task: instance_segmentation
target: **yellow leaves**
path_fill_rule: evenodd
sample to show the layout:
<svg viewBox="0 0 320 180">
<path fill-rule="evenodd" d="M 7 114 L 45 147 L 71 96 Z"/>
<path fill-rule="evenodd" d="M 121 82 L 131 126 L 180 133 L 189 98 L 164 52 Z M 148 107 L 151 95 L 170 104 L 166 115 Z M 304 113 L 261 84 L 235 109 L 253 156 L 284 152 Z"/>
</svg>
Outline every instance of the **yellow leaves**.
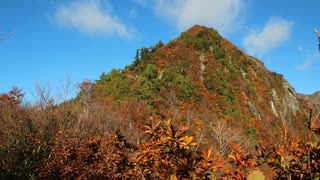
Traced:
<svg viewBox="0 0 320 180">
<path fill-rule="evenodd" d="M 194 143 L 190 143 L 190 146 L 196 146 L 200 143 L 196 142 L 192 142 Z"/>
<path fill-rule="evenodd" d="M 170 180 L 178 180 L 177 176 L 174 174 L 175 175 L 170 175 Z"/>
<path fill-rule="evenodd" d="M 193 139 L 193 137 L 191 136 L 184 136 L 180 138 L 179 141 L 180 142 L 182 142 L 186 144 L 190 144 Z"/>
<path fill-rule="evenodd" d="M 249 171 L 248 180 L 264 180 L 265 178 L 264 174 L 260 171 L 259 170 L 255 170 L 250 172 Z"/>
<path fill-rule="evenodd" d="M 320 147 L 320 143 L 318 142 L 310 142 L 309 144 L 312 149 L 318 149 L 319 151 Z"/>
<path fill-rule="evenodd" d="M 286 169 L 287 165 L 286 161 L 283 155 L 282 157 L 281 155 L 280 160 L 280 166 L 284 169 Z"/>
<path fill-rule="evenodd" d="M 232 154 L 228 155 L 228 158 L 235 160 L 237 160 L 236 154 Z"/>
<path fill-rule="evenodd" d="M 173 120 L 169 119 L 166 121 L 166 125 L 169 126 L 171 125 L 171 121 Z"/>
<path fill-rule="evenodd" d="M 204 121 L 203 121 L 200 119 L 195 119 L 194 124 L 195 126 L 197 131 L 201 131 L 202 130 L 204 125 Z"/>
<path fill-rule="evenodd" d="M 143 174 L 151 174 L 151 170 L 147 168 L 143 170 Z"/>
<path fill-rule="evenodd" d="M 191 143 L 193 139 L 193 136 L 185 136 L 181 137 L 179 140 L 178 138 L 179 145 L 180 143 L 180 148 L 187 149 L 191 148 L 188 146 L 196 146 L 198 143 L 197 142 Z"/>
<path fill-rule="evenodd" d="M 168 153 L 169 152 L 171 151 L 170 147 L 166 146 L 165 146 L 163 150 Z"/>
</svg>

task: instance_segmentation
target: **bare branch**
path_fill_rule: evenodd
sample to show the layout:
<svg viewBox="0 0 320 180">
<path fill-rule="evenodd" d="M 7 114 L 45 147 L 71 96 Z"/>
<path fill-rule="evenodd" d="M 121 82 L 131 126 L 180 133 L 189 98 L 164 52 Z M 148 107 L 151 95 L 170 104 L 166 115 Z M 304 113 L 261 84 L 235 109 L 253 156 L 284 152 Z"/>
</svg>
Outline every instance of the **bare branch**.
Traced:
<svg viewBox="0 0 320 180">
<path fill-rule="evenodd" d="M 49 106 L 54 104 L 54 99 L 51 97 L 49 85 L 47 84 L 46 86 L 42 86 L 38 83 L 36 83 L 35 86 L 35 92 L 31 92 L 31 93 L 34 97 L 36 99 L 36 103 L 42 110 Z"/>
<path fill-rule="evenodd" d="M 211 126 L 211 129 L 213 133 L 212 135 L 214 138 L 217 144 L 218 149 L 220 153 L 220 154 L 225 155 L 231 152 L 230 142 L 239 142 L 241 137 L 239 132 L 234 130 L 234 129 L 229 128 L 227 124 L 220 121 L 218 121 L 215 123 L 216 124 Z"/>
<path fill-rule="evenodd" d="M 68 74 L 66 75 L 66 79 L 64 83 L 57 91 L 57 104 L 63 103 L 63 102 L 67 101 L 70 97 L 69 98 L 70 94 L 70 89 L 73 83 L 71 80 L 71 76 L 72 75 Z"/>
</svg>

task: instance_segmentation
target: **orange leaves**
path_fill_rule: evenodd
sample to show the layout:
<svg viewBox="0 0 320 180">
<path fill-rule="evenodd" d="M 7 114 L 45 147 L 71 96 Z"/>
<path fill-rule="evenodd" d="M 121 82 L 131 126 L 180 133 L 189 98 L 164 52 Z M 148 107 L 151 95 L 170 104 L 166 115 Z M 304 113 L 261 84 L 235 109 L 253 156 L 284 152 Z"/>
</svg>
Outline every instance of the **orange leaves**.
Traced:
<svg viewBox="0 0 320 180">
<path fill-rule="evenodd" d="M 151 178 L 155 177 L 154 174 L 161 174 L 164 179 L 170 177 L 180 179 L 184 177 L 189 179 L 197 177 L 201 179 L 213 179 L 218 177 L 236 179 L 245 179 L 250 169 L 251 171 L 257 164 L 251 157 L 249 154 L 244 153 L 242 149 L 239 145 L 233 144 L 232 146 L 235 153 L 232 154 L 228 157 L 232 160 L 227 161 L 216 155 L 219 153 L 214 153 L 214 148 L 210 148 L 209 150 L 195 153 L 193 147 L 197 145 L 197 142 L 193 142 L 193 136 L 187 135 L 188 130 L 188 126 L 183 126 L 177 129 L 170 123 L 172 123 L 171 119 L 164 121 L 155 122 L 152 117 L 149 125 L 145 126 L 145 133 L 152 135 L 150 138 L 149 143 L 144 143 L 141 147 L 141 152 L 137 154 L 137 160 L 136 162 L 144 175 L 148 171 L 148 177 Z"/>
<path fill-rule="evenodd" d="M 8 93 L 4 94 L 0 94 L 0 107 L 4 107 L 6 106 L 13 107 L 20 104 L 24 95 L 24 93 L 22 93 L 22 89 L 16 88 L 18 87 L 13 87 Z"/>
<path fill-rule="evenodd" d="M 232 161 L 235 165 L 240 166 L 238 165 L 245 167 L 253 167 L 257 164 L 256 163 L 253 159 L 247 159 L 247 156 L 244 155 L 240 153 L 234 153 L 236 154 L 232 154 L 228 155 L 228 158 L 232 159 Z"/>
<path fill-rule="evenodd" d="M 150 118 L 150 124 L 142 127 L 145 129 L 144 133 L 150 135 L 151 137 L 151 141 L 153 140 L 152 139 L 157 141 L 156 144 L 160 145 L 160 144 L 165 146 L 166 148 L 169 146 L 173 148 L 177 148 L 177 150 L 184 149 L 188 149 L 193 146 L 196 146 L 197 144 L 196 142 L 192 142 L 193 138 L 193 136 L 191 136 L 185 135 L 187 131 L 190 128 L 187 126 L 183 126 L 181 127 L 177 130 L 173 127 L 171 123 L 171 119 L 166 120 L 168 121 L 163 122 L 159 121 L 157 122 L 153 121 L 153 118 Z"/>
<path fill-rule="evenodd" d="M 250 178 L 263 177 L 267 173 L 262 173 L 259 169 L 265 170 L 268 164 L 277 174 L 274 179 L 283 179 L 291 177 L 291 179 L 309 179 L 311 174 L 314 180 L 320 176 L 320 142 L 309 143 L 305 143 L 298 141 L 291 141 L 287 144 L 283 145 L 279 145 L 269 148 L 262 145 L 256 147 L 256 156 L 245 152 L 241 146 L 231 142 L 231 149 L 232 153 L 225 157 L 215 151 L 218 147 L 200 147 L 205 150 L 198 151 L 197 145 L 187 126 L 175 127 L 170 119 L 165 121 L 150 117 L 150 122 L 143 127 L 146 139 L 142 139 L 140 144 L 128 143 L 126 137 L 118 132 L 105 135 L 98 135 L 97 133 L 85 134 L 75 130 L 68 131 L 64 130 L 59 130 L 52 139 L 46 141 L 43 137 L 35 138 L 30 149 L 31 154 L 36 156 L 44 154 L 37 165 L 36 177 L 40 179 L 48 178 L 65 179 L 235 179 L 242 180 Z"/>
<path fill-rule="evenodd" d="M 268 158 L 268 164 L 277 174 L 276 178 L 303 179 L 316 179 L 320 177 L 320 167 L 319 169 L 320 159 L 319 142 L 308 142 L 306 143 L 299 141 L 290 140 L 287 144 L 278 146 L 277 148 L 269 149 L 267 153 L 271 155 Z"/>
<path fill-rule="evenodd" d="M 229 157 L 238 162 L 242 162 L 236 165 L 233 161 L 227 162 L 214 153 L 214 148 L 201 152 L 195 153 L 195 146 L 198 144 L 194 140 L 193 136 L 187 135 L 188 131 L 188 126 L 183 126 L 176 129 L 172 124 L 172 120 L 160 121 L 150 118 L 150 123 L 144 126 L 145 132 L 149 138 L 137 148 L 132 144 L 127 143 L 125 137 L 118 133 L 106 136 L 101 136 L 93 134 L 86 136 L 76 133 L 72 133 L 61 131 L 54 140 L 48 160 L 44 162 L 44 166 L 39 168 L 38 172 L 40 178 L 52 177 L 61 178 L 99 179 L 103 178 L 114 179 L 181 179 L 194 179 L 235 178 L 240 179 L 246 176 L 246 168 L 254 166 L 254 163 L 246 159 L 246 154 L 243 153 L 240 146 L 234 146 L 237 153 Z M 236 171 L 232 170 L 236 167 Z"/>
<path fill-rule="evenodd" d="M 225 164 L 223 160 L 218 157 L 214 157 L 213 152 L 213 148 L 210 148 L 209 150 L 201 152 L 200 155 L 200 156 L 202 159 L 199 163 L 199 164 L 203 170 L 211 170 L 213 172 L 217 172 L 219 170 L 223 169 L 225 166 Z"/>
<path fill-rule="evenodd" d="M 229 173 L 233 179 L 245 179 L 246 175 L 247 177 L 248 170 L 255 168 L 257 165 L 256 161 L 252 158 L 252 155 L 245 153 L 239 145 L 232 143 L 231 146 L 233 147 L 234 153 L 233 153 L 227 156 L 230 160 L 230 164 L 234 165 L 234 171 L 230 173 Z"/>
<path fill-rule="evenodd" d="M 198 144 L 193 141 L 193 136 L 186 135 L 188 128 L 187 126 L 183 126 L 177 129 L 170 123 L 172 123 L 171 119 L 164 121 L 155 122 L 152 117 L 150 124 L 145 126 L 145 133 L 151 135 L 149 142 L 151 143 L 146 143 L 141 146 L 141 153 L 137 153 L 137 163 L 142 172 L 150 172 L 147 177 L 151 178 L 157 178 L 161 177 L 165 179 L 170 177 L 173 179 L 183 179 L 185 178 L 190 179 L 194 171 L 195 165 L 197 164 L 197 160 L 193 154 L 194 148 L 191 148 Z M 158 176 L 154 175 L 158 174 Z"/>
<path fill-rule="evenodd" d="M 98 179 L 104 178 L 113 179 L 122 179 L 125 177 L 131 177 L 135 180 L 137 177 L 132 168 L 134 163 L 129 158 L 129 152 L 135 149 L 135 147 L 127 143 L 120 134 L 116 134 L 113 136 L 101 136 L 97 135 L 85 136 L 78 135 L 75 137 L 69 136 L 65 133 L 62 133 L 54 139 L 54 144 L 51 150 L 50 157 L 38 170 L 40 178 L 52 177 L 61 178 Z"/>
</svg>

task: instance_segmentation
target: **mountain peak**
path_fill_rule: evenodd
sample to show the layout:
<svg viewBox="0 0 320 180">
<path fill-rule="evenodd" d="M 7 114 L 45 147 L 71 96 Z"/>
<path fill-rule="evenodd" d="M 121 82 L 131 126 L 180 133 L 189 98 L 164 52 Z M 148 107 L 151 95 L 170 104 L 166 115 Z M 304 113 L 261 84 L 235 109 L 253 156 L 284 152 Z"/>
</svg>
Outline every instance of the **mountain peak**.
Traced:
<svg viewBox="0 0 320 180">
<path fill-rule="evenodd" d="M 142 48 L 138 50 L 134 62 L 123 71 L 113 71 L 108 74 L 103 75 L 101 79 L 97 81 L 98 92 L 103 92 L 103 96 L 110 97 L 120 102 L 132 101 L 137 100 L 146 102 L 150 114 L 154 114 L 165 118 L 178 117 L 177 119 L 191 123 L 193 119 L 198 118 L 209 124 L 218 121 L 225 121 L 231 126 L 242 127 L 243 133 L 256 139 L 276 140 L 283 123 L 291 130 L 291 134 L 296 137 L 306 136 L 306 131 L 300 131 L 305 128 L 301 119 L 305 118 L 302 107 L 296 98 L 288 90 L 289 85 L 281 75 L 268 71 L 260 60 L 248 55 L 227 40 L 223 39 L 215 29 L 199 25 L 195 25 L 167 44 L 161 43 L 149 48 Z"/>
<path fill-rule="evenodd" d="M 186 31 L 187 32 L 191 35 L 197 34 L 203 32 L 207 32 L 212 30 L 214 29 L 203 26 L 199 25 L 195 25 L 193 26 Z"/>
</svg>

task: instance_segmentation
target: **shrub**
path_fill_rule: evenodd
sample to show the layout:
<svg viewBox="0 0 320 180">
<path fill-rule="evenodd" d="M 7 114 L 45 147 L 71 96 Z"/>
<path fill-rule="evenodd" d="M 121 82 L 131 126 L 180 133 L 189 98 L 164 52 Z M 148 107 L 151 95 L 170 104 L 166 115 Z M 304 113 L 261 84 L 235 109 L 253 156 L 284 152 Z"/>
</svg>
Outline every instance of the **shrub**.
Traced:
<svg viewBox="0 0 320 180">
<path fill-rule="evenodd" d="M 75 132 L 60 132 L 58 136 L 54 140 L 54 144 L 51 149 L 51 153 L 48 159 L 44 161 L 43 166 L 38 168 L 39 178 L 44 179 L 44 178 L 55 179 L 68 179 L 72 178 L 89 179 L 136 179 L 140 176 L 134 171 L 134 163 L 131 157 L 134 155 L 130 152 L 136 148 L 136 147 L 126 142 L 126 141 L 122 135 L 118 133 L 112 134 L 106 136 L 94 135 L 95 134 L 81 136 Z"/>
</svg>

